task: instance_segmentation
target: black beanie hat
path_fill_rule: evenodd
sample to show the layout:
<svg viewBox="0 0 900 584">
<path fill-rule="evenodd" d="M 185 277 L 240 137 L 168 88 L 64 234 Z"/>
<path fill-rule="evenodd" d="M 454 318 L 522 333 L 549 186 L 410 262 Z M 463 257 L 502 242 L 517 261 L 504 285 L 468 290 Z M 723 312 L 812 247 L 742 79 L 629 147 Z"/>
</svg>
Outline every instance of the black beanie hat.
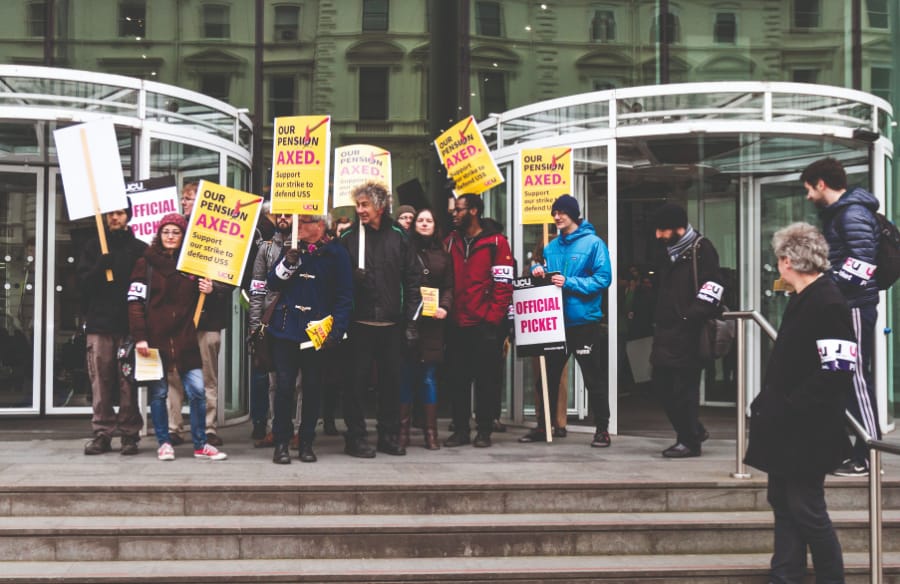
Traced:
<svg viewBox="0 0 900 584">
<path fill-rule="evenodd" d="M 672 203 L 666 203 L 655 211 L 653 217 L 653 228 L 662 230 L 669 229 L 686 228 L 688 224 L 687 214 L 685 210 L 681 207 Z"/>
<path fill-rule="evenodd" d="M 551 209 L 551 213 L 558 211 L 567 215 L 574 221 L 578 220 L 580 216 L 580 208 L 577 199 L 568 194 L 564 194 L 557 198 L 554 202 Z"/>
</svg>

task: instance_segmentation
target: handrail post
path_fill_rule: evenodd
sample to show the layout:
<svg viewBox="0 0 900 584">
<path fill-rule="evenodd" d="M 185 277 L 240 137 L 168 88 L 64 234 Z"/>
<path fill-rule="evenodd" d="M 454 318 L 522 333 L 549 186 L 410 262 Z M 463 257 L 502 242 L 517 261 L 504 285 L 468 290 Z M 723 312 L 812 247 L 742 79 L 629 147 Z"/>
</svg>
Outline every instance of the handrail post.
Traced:
<svg viewBox="0 0 900 584">
<path fill-rule="evenodd" d="M 751 477 L 746 471 L 743 461 L 743 454 L 745 450 L 745 444 L 746 434 L 745 430 L 746 390 L 746 370 L 745 347 L 746 320 L 742 318 L 736 318 L 736 348 L 737 356 L 736 379 L 736 397 L 737 423 L 735 471 L 731 476 L 737 479 L 746 479 Z"/>
<path fill-rule="evenodd" d="M 869 512 L 870 534 L 870 583 L 875 584 L 881 584 L 883 575 L 882 566 L 882 504 L 880 451 L 875 448 L 870 448 L 869 453 Z"/>
</svg>

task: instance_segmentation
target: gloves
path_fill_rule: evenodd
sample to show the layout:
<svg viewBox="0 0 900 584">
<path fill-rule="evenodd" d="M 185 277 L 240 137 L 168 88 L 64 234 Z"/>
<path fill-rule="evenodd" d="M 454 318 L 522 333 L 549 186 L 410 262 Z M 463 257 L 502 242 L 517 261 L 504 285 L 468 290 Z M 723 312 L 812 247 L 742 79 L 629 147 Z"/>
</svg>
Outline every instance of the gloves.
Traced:
<svg viewBox="0 0 900 584">
<path fill-rule="evenodd" d="M 287 248 L 285 252 L 284 259 L 287 264 L 291 266 L 295 266 L 299 264 L 300 253 L 299 249 L 295 248 Z"/>
<path fill-rule="evenodd" d="M 353 274 L 353 281 L 354 285 L 358 286 L 362 286 L 366 284 L 367 276 L 367 270 L 363 268 L 355 268 Z"/>
<path fill-rule="evenodd" d="M 332 331 L 325 339 L 322 345 L 321 350 L 325 351 L 329 351 L 334 349 L 338 347 L 341 341 L 341 336 Z"/>
<path fill-rule="evenodd" d="M 407 347 L 410 351 L 414 351 L 418 348 L 419 340 L 419 334 L 417 326 L 415 322 L 409 322 L 405 330 L 405 336 Z"/>
<path fill-rule="evenodd" d="M 99 255 L 98 263 L 98 267 L 102 270 L 109 270 L 113 269 L 114 261 L 114 257 L 109 253 Z"/>
</svg>

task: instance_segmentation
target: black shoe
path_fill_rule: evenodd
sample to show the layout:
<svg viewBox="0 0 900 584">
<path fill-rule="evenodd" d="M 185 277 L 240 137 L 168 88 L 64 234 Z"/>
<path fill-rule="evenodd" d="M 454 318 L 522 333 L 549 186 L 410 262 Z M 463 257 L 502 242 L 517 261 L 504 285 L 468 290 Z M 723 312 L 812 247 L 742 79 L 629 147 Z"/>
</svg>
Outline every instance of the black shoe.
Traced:
<svg viewBox="0 0 900 584">
<path fill-rule="evenodd" d="M 364 437 L 359 437 L 355 438 L 347 437 L 346 439 L 344 452 L 351 456 L 361 458 L 374 458 L 376 454 L 375 450 Z"/>
<path fill-rule="evenodd" d="M 555 438 L 563 438 L 567 437 L 567 429 L 565 428 L 554 428 L 552 431 L 552 436 Z"/>
<path fill-rule="evenodd" d="M 253 428 L 251 434 L 251 439 L 255 441 L 260 441 L 264 439 L 266 434 L 266 421 L 253 421 Z"/>
<path fill-rule="evenodd" d="M 662 452 L 662 456 L 668 458 L 682 458 L 701 457 L 701 451 L 699 447 L 695 450 L 692 449 L 681 443 L 676 443 L 676 444 L 668 448 Z"/>
<path fill-rule="evenodd" d="M 288 445 L 287 443 L 276 443 L 273 454 L 273 462 L 277 464 L 291 464 L 291 458 Z"/>
<path fill-rule="evenodd" d="M 521 443 L 546 442 L 546 438 L 545 431 L 541 428 L 534 428 L 517 440 Z"/>
<path fill-rule="evenodd" d="M 111 440 L 109 436 L 101 435 L 96 435 L 92 440 L 85 444 L 84 451 L 84 455 L 98 455 L 111 451 Z"/>
<path fill-rule="evenodd" d="M 394 456 L 405 456 L 406 452 L 405 448 L 399 444 L 399 442 L 396 436 L 380 436 L 377 442 L 377 451 Z"/>
<path fill-rule="evenodd" d="M 478 432 L 473 442 L 473 446 L 477 448 L 487 448 L 492 446 L 492 442 L 490 434 L 486 433 Z"/>
<path fill-rule="evenodd" d="M 594 435 L 591 443 L 591 447 L 601 448 L 605 448 L 611 446 L 611 439 L 608 431 L 597 431 Z"/>
<path fill-rule="evenodd" d="M 136 436 L 123 436 L 121 439 L 121 444 L 120 455 L 134 455 L 138 454 L 138 444 L 139 438 Z"/>
<path fill-rule="evenodd" d="M 699 434 L 699 442 L 702 443 L 706 442 L 709 439 L 710 435 L 708 431 L 705 427 L 701 426 L 701 430 Z"/>
<path fill-rule="evenodd" d="M 317 457 L 314 452 L 311 445 L 306 443 L 301 443 L 300 447 L 299 458 L 300 461 L 306 463 L 312 463 L 317 461 Z"/>
<path fill-rule="evenodd" d="M 173 447 L 181 445 L 185 442 L 183 438 L 179 434 L 170 432 L 169 442 Z"/>
<path fill-rule="evenodd" d="M 464 445 L 470 444 L 471 442 L 470 436 L 468 431 L 464 432 L 455 432 L 444 441 L 443 445 L 446 447 L 456 447 Z"/>
<path fill-rule="evenodd" d="M 323 431 L 325 435 L 332 436 L 336 436 L 340 434 L 333 419 L 326 419 L 323 423 Z"/>
<path fill-rule="evenodd" d="M 492 426 L 492 431 L 502 433 L 507 431 L 507 427 L 498 419 L 494 419 Z"/>
<path fill-rule="evenodd" d="M 865 477 L 869 475 L 869 469 L 867 464 L 857 462 L 852 459 L 846 459 L 844 463 L 832 472 L 833 475 L 843 477 Z"/>
</svg>

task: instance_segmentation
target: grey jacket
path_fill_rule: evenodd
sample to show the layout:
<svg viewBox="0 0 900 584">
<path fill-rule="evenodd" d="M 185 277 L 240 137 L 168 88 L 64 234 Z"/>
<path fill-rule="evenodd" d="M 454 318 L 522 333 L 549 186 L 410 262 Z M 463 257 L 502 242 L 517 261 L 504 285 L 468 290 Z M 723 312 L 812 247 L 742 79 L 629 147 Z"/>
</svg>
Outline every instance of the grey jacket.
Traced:
<svg viewBox="0 0 900 584">
<path fill-rule="evenodd" d="M 254 331 L 258 329 L 263 315 L 275 298 L 275 292 L 267 288 L 266 283 L 270 271 L 280 256 L 285 237 L 281 232 L 276 232 L 271 239 L 260 244 L 254 263 L 250 288 L 249 313 L 249 330 Z"/>
</svg>

